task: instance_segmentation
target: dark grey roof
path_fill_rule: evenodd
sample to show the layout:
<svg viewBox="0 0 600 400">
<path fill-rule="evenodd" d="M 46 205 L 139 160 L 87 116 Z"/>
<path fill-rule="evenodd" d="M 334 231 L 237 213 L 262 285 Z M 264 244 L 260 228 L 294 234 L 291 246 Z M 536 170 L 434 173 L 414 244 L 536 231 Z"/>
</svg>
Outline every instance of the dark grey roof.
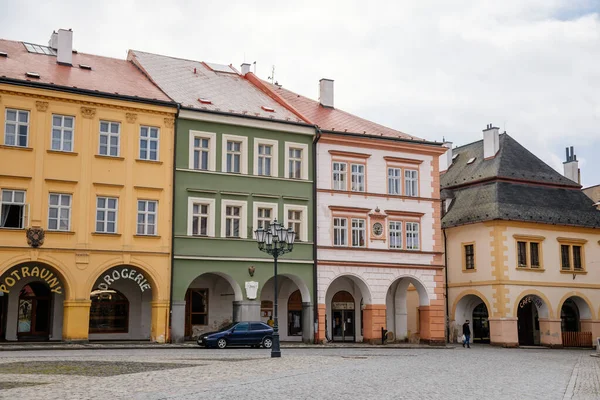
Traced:
<svg viewBox="0 0 600 400">
<path fill-rule="evenodd" d="M 499 178 L 522 180 L 541 183 L 579 187 L 580 185 L 565 177 L 546 164 L 508 135 L 504 133 L 499 135 L 499 150 L 495 157 L 484 161 L 483 146 L 483 140 L 478 141 L 453 149 L 453 156 L 458 155 L 449 169 L 441 177 L 441 188 L 448 188 L 488 179 Z M 474 162 L 467 164 L 471 158 L 475 158 Z"/>
</svg>

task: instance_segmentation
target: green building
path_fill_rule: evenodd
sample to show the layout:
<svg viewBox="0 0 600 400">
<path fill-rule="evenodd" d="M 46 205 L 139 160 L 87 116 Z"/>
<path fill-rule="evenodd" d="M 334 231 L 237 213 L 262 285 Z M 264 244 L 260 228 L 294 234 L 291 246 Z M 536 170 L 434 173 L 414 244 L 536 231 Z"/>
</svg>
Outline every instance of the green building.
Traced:
<svg viewBox="0 0 600 400">
<path fill-rule="evenodd" d="M 283 102 L 269 96 L 261 88 L 262 83 L 249 70 L 249 64 L 242 65 L 242 74 L 230 66 L 179 59 L 130 50 L 129 58 L 170 97 L 181 106 L 176 122 L 175 155 L 171 337 L 173 343 L 195 338 L 204 332 L 214 330 L 232 321 L 268 321 L 273 312 L 274 291 L 273 278 L 273 257 L 258 250 L 253 231 L 276 219 L 297 232 L 297 240 L 292 251 L 279 260 L 278 269 L 280 336 L 283 341 L 311 341 L 313 337 L 314 271 L 314 183 L 313 142 L 316 130 Z"/>
</svg>

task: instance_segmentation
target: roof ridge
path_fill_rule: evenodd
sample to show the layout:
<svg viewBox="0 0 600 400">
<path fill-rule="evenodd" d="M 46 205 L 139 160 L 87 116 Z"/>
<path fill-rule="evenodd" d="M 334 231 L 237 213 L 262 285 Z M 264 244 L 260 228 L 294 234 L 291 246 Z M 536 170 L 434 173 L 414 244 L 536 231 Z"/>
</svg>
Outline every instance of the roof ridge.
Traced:
<svg viewBox="0 0 600 400">
<path fill-rule="evenodd" d="M 290 104 L 278 94 L 267 84 L 261 79 L 251 72 L 248 72 L 243 78 L 247 80 L 257 88 L 257 89 L 262 90 L 271 98 L 297 116 L 305 122 L 309 124 L 316 125 L 312 122 L 298 110 Z"/>
<path fill-rule="evenodd" d="M 184 61 L 192 62 L 200 64 L 211 63 L 225 65 L 234 67 L 232 63 L 228 64 L 223 64 L 211 61 L 207 61 L 203 60 L 203 61 L 194 60 L 186 58 L 172 56 L 154 53 L 138 50 L 132 49 L 127 50 L 130 52 L 134 52 L 146 54 L 156 56 L 167 58 Z M 210 70 L 214 73 L 215 71 Z"/>
</svg>

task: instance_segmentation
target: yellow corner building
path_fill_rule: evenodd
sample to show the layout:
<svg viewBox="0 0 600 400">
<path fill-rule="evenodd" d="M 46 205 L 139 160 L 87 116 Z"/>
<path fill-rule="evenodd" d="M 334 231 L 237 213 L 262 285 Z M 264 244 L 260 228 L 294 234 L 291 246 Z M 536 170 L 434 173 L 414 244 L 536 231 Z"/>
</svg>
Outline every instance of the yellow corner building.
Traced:
<svg viewBox="0 0 600 400">
<path fill-rule="evenodd" d="M 132 64 L 127 61 L 73 52 L 71 31 L 60 30 L 52 35 L 48 46 L 5 40 L 0 40 L 0 122 L 3 132 L 0 143 L 0 341 L 27 341 L 148 340 L 160 342 L 168 340 L 171 249 L 172 190 L 175 105 Z"/>
</svg>

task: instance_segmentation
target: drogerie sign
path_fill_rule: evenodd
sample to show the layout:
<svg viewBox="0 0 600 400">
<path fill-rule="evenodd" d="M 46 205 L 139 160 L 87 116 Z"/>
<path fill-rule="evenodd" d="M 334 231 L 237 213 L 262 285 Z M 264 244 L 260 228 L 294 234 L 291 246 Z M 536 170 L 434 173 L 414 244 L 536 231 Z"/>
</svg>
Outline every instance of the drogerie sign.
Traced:
<svg viewBox="0 0 600 400">
<path fill-rule="evenodd" d="M 98 284 L 98 288 L 102 290 L 108 290 L 114 282 L 122 279 L 127 280 L 131 280 L 137 283 L 140 288 L 141 292 L 143 292 L 147 289 L 152 289 L 146 278 L 139 272 L 134 269 L 124 268 L 120 268 L 111 271 L 105 274 L 101 279 L 102 283 Z"/>
</svg>

